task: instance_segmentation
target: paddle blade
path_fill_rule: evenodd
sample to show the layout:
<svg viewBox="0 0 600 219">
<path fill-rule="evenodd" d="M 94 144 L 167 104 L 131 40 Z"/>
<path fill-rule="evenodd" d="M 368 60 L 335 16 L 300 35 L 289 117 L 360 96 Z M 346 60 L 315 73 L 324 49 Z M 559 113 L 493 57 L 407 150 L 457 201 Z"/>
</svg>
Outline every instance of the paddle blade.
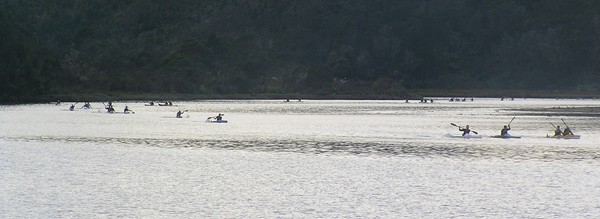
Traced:
<svg viewBox="0 0 600 219">
<path fill-rule="evenodd" d="M 564 119 L 561 118 L 561 120 L 566 127 L 568 128 L 569 127 L 564 120 Z"/>
<path fill-rule="evenodd" d="M 514 120 L 516 117 L 513 117 L 509 123 L 508 122 L 509 127 L 510 125 Z"/>
<path fill-rule="evenodd" d="M 478 134 L 478 132 L 471 130 L 473 133 Z"/>
<path fill-rule="evenodd" d="M 459 126 L 453 123 L 450 123 L 452 126 L 459 127 Z"/>
</svg>

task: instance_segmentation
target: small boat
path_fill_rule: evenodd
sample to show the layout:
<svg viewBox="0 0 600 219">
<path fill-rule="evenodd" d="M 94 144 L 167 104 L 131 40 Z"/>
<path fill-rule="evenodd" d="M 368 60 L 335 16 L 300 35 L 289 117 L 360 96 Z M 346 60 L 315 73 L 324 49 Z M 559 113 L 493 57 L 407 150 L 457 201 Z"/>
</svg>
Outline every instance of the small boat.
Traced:
<svg viewBox="0 0 600 219">
<path fill-rule="evenodd" d="M 551 135 L 553 136 L 548 135 L 545 137 L 549 138 L 562 139 L 580 139 L 581 136 L 579 135 Z"/>
<path fill-rule="evenodd" d="M 207 123 L 228 123 L 228 121 L 226 120 L 206 120 Z"/>
<path fill-rule="evenodd" d="M 176 106 L 178 105 L 173 105 L 173 103 L 171 102 L 166 102 L 162 103 L 158 103 L 158 106 Z"/>
<path fill-rule="evenodd" d="M 491 136 L 491 138 L 499 138 L 506 139 L 515 138 L 519 139 L 522 137 L 520 136 L 504 135 L 493 135 L 495 136 Z"/>
<path fill-rule="evenodd" d="M 444 136 L 452 138 L 462 138 L 466 139 L 477 138 L 482 138 L 482 136 L 480 135 L 455 135 L 447 134 Z"/>
</svg>

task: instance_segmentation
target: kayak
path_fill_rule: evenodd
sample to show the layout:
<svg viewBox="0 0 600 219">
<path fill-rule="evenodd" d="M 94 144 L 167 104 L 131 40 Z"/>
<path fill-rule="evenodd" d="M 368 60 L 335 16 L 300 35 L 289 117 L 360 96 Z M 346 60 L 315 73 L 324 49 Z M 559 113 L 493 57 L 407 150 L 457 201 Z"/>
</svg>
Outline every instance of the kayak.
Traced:
<svg viewBox="0 0 600 219">
<path fill-rule="evenodd" d="M 455 135 L 447 134 L 444 136 L 452 138 L 462 138 L 466 139 L 477 138 L 482 138 L 482 136 L 480 135 Z"/>
<path fill-rule="evenodd" d="M 228 123 L 228 121 L 226 120 L 208 120 L 205 122 L 210 123 Z"/>
<path fill-rule="evenodd" d="M 519 139 L 522 137 L 520 136 L 503 135 L 493 135 L 495 136 L 491 136 L 491 138 L 499 138 L 506 139 L 515 138 Z"/>
<path fill-rule="evenodd" d="M 552 136 L 548 135 L 545 137 L 549 138 L 562 139 L 580 139 L 581 136 L 579 135 L 566 135 Z"/>
</svg>

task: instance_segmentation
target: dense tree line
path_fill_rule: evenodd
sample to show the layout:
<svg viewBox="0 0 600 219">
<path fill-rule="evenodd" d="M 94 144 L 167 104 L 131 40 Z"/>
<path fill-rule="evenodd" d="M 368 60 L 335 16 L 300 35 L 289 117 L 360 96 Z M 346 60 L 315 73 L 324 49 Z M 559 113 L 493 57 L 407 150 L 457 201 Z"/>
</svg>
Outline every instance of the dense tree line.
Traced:
<svg viewBox="0 0 600 219">
<path fill-rule="evenodd" d="M 28 99 L 49 93 L 84 92 L 176 93 L 197 94 L 318 93 L 378 93 L 392 95 L 404 95 L 406 89 L 421 88 L 460 89 L 467 88 L 600 90 L 600 2 L 592 0 L 565 1 L 561 0 L 372 0 L 259 0 L 255 1 L 235 0 L 181 0 L 170 2 L 147 0 L 5 0 L 0 3 L 0 76 L 4 79 L 0 91 L 0 100 Z"/>
</svg>

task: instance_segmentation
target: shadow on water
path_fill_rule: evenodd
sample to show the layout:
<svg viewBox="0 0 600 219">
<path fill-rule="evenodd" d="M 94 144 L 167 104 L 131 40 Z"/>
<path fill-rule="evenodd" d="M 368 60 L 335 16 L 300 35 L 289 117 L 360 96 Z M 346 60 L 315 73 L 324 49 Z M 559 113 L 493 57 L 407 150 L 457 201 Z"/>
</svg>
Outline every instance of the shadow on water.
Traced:
<svg viewBox="0 0 600 219">
<path fill-rule="evenodd" d="M 568 161 L 596 160 L 600 159 L 600 148 L 590 148 L 536 145 L 530 146 L 507 146 L 472 144 L 451 144 L 439 142 L 423 142 L 419 143 L 411 142 L 356 142 L 334 141 L 292 140 L 236 140 L 194 139 L 163 139 L 141 138 L 109 138 L 97 137 L 93 138 L 71 137 L 24 137 L 22 138 L 0 138 L 6 141 L 60 142 L 69 143 L 114 144 L 132 147 L 141 146 L 180 149 L 186 148 L 195 149 L 205 148 L 219 150 L 241 150 L 259 152 L 279 152 L 311 154 L 367 156 L 402 157 L 441 158 L 464 160 L 484 159 L 526 160 L 555 161 L 559 160 Z"/>
</svg>

